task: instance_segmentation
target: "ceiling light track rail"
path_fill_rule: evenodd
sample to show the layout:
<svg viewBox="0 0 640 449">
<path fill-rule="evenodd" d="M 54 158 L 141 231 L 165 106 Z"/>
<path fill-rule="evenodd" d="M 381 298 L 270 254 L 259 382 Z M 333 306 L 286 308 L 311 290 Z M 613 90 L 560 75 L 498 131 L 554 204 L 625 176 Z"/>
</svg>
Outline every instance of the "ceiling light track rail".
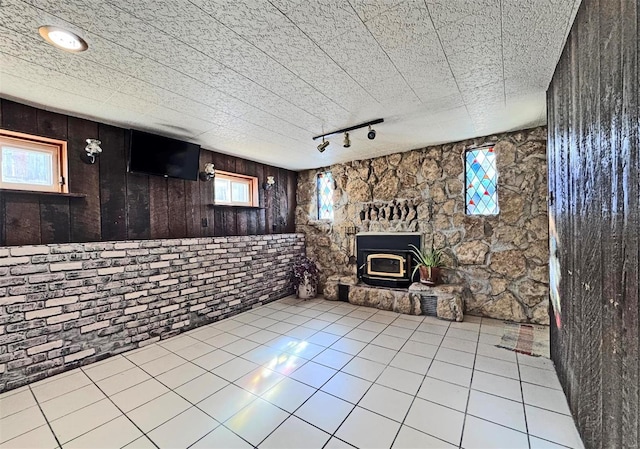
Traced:
<svg viewBox="0 0 640 449">
<path fill-rule="evenodd" d="M 313 137 L 313 141 L 314 140 L 332 135 L 345 133 L 350 131 L 378 124 L 384 122 L 384 118 L 380 118 L 370 121 L 361 124 L 338 130 L 323 134 Z"/>
</svg>

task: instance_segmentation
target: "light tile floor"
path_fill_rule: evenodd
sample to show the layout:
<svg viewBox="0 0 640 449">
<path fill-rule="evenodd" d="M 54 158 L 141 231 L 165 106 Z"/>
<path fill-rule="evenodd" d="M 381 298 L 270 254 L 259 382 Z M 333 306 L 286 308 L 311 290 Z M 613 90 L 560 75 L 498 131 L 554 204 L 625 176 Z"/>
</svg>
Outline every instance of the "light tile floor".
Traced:
<svg viewBox="0 0 640 449">
<path fill-rule="evenodd" d="M 430 317 L 410 316 L 320 299 L 308 301 L 286 298 L 223 321 L 0 395 L 0 448 L 248 448 L 258 446 L 262 448 L 531 448 L 583 447 L 550 360 L 525 356 L 495 347 L 502 333 L 501 321 L 467 317 L 463 323 L 449 323 Z"/>
</svg>

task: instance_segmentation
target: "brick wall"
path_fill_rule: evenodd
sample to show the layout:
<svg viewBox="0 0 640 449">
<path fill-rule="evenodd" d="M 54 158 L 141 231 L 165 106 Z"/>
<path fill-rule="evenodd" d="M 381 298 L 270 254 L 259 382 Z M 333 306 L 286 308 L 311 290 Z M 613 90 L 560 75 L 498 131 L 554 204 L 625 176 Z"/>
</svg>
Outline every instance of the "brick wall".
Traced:
<svg viewBox="0 0 640 449">
<path fill-rule="evenodd" d="M 304 252 L 304 237 L 300 234 L 273 235 L 166 240 L 158 240 L 27 246 L 0 249 L 0 392 L 82 365 L 173 336 L 183 331 L 236 314 L 255 305 L 266 303 L 293 293 L 290 271 L 292 260 Z"/>
</svg>

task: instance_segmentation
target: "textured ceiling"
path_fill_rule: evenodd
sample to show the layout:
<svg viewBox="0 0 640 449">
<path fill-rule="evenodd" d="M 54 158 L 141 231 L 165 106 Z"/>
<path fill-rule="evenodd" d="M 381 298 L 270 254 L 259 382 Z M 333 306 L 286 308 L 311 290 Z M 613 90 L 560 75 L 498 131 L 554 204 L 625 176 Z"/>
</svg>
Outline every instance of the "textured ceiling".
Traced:
<svg viewBox="0 0 640 449">
<path fill-rule="evenodd" d="M 0 0 L 0 95 L 50 109 L 196 142 L 206 148 L 292 169 L 305 169 L 542 124 L 546 122 L 545 93 L 580 0 L 131 0 Z M 37 34 L 40 25 L 58 25 L 80 34 L 89 44 L 89 50 L 80 54 L 68 54 L 47 44 Z M 352 146 L 343 149 L 341 136 L 332 136 L 330 147 L 320 155 L 312 136 L 383 116 L 375 141 L 366 140 L 366 129 L 351 132 Z"/>
</svg>

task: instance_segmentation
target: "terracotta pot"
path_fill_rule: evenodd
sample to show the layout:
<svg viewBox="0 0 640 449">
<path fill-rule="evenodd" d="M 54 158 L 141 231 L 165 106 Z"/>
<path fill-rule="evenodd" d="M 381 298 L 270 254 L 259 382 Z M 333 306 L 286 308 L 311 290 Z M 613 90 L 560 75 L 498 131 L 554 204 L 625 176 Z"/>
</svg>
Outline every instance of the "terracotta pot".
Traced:
<svg viewBox="0 0 640 449">
<path fill-rule="evenodd" d="M 434 286 L 440 283 L 440 267 L 433 267 L 419 266 L 420 278 L 420 282 L 426 285 Z"/>
</svg>

